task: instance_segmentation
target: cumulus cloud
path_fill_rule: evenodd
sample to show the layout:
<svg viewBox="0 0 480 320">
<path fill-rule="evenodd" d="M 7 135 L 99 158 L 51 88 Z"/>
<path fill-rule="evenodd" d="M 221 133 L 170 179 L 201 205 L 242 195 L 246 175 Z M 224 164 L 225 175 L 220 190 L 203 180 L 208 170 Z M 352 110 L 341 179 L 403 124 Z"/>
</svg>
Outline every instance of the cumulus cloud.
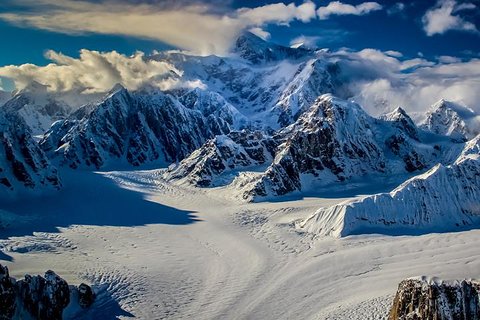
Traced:
<svg viewBox="0 0 480 320">
<path fill-rule="evenodd" d="M 266 31 L 259 27 L 255 27 L 250 29 L 249 28 L 249 33 L 250 32 L 264 40 L 266 40 L 270 39 L 271 35 L 270 33 Z"/>
<path fill-rule="evenodd" d="M 333 15 L 355 15 L 359 16 L 361 15 L 365 15 L 371 12 L 380 10 L 384 7 L 376 2 L 366 2 L 356 5 L 345 4 L 339 1 L 334 1 L 323 7 L 319 7 L 317 11 L 318 17 L 323 20 L 327 19 Z"/>
<path fill-rule="evenodd" d="M 188 86 L 201 86 L 201 83 L 184 83 L 180 82 L 181 72 L 171 65 L 165 62 L 146 59 L 142 52 L 138 52 L 131 56 L 126 56 L 114 51 L 104 53 L 82 49 L 79 58 L 73 58 L 51 50 L 46 52 L 45 56 L 53 62 L 45 66 L 39 66 L 32 64 L 25 64 L 18 66 L 8 66 L 0 67 L 0 76 L 12 79 L 17 89 L 22 89 L 35 82 L 47 85 L 50 91 L 64 92 L 71 91 L 80 91 L 87 93 L 105 92 L 111 89 L 116 83 L 120 83 L 130 89 L 136 89 L 146 84 L 153 85 L 165 90 L 181 85 Z"/>
<path fill-rule="evenodd" d="M 467 10 L 471 10 L 476 8 L 476 5 L 469 3 L 458 4 L 455 0 L 439 0 L 435 6 L 427 11 L 422 18 L 423 26 L 424 30 L 428 36 L 432 36 L 436 34 L 442 34 L 450 30 L 466 31 L 469 32 L 480 33 L 474 23 L 465 20 L 459 13 L 460 11 Z"/>
<path fill-rule="evenodd" d="M 97 2 L 92 2 L 84 0 L 16 0 L 13 4 L 23 6 L 24 10 L 13 12 L 0 13 L 0 19 L 17 25 L 70 34 L 87 33 L 108 34 L 130 36 L 158 40 L 179 48 L 202 54 L 226 54 L 235 38 L 244 30 L 254 28 L 260 28 L 267 24 L 287 24 L 295 19 L 306 23 L 314 18 L 316 6 L 313 2 L 307 1 L 300 5 L 279 3 L 266 5 L 254 8 L 243 8 L 230 12 L 219 13 L 210 5 L 202 5 L 181 1 L 181 5 L 172 6 L 161 5 L 155 1 L 146 3 L 142 2 L 134 4 L 127 2 L 106 0 Z M 14 0 L 4 0 L 10 2 Z"/>
<path fill-rule="evenodd" d="M 343 50 L 335 53 L 331 56 L 340 66 L 342 81 L 346 84 L 351 97 L 362 105 L 372 114 L 377 115 L 393 109 L 398 106 L 405 108 L 415 118 L 420 119 L 431 105 L 442 98 L 448 100 L 459 102 L 480 112 L 480 59 L 471 59 L 465 62 L 451 57 L 435 62 L 420 58 L 402 60 L 375 49 L 367 49 L 355 52 Z"/>
</svg>

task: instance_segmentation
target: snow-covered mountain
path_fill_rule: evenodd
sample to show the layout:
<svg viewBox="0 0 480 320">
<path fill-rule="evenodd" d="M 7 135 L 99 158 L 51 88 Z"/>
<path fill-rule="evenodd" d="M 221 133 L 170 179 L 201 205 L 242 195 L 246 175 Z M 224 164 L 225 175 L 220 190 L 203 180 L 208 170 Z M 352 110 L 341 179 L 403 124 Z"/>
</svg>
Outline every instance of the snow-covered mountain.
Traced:
<svg viewBox="0 0 480 320">
<path fill-rule="evenodd" d="M 454 139 L 465 141 L 472 138 L 477 134 L 476 129 L 477 125 L 468 123 L 477 116 L 472 110 L 453 102 L 447 101 L 442 99 L 433 105 L 429 111 L 425 120 L 420 124 L 421 128 L 440 135 L 444 135 L 452 137 Z"/>
<path fill-rule="evenodd" d="M 242 58 L 256 64 L 275 62 L 287 59 L 300 59 L 312 53 L 312 51 L 302 47 L 298 48 L 294 48 L 286 47 L 267 42 L 250 32 L 245 32 L 237 38 L 233 49 L 233 53 L 237 54 Z"/>
<path fill-rule="evenodd" d="M 284 137 L 284 141 L 279 147 L 273 162 L 265 172 L 254 177 L 248 176 L 249 183 L 241 183 L 245 199 L 282 195 L 295 191 L 300 191 L 307 187 L 303 184 L 320 186 L 335 182 L 348 180 L 354 177 L 366 176 L 375 173 L 388 175 L 395 174 L 403 174 L 427 168 L 438 162 L 448 161 L 447 155 L 450 151 L 450 142 L 438 140 L 433 144 L 420 141 L 416 129 L 411 119 L 400 108 L 384 119 L 377 119 L 370 116 L 357 104 L 344 101 L 327 94 L 319 97 L 309 110 L 302 115 L 295 123 L 281 131 L 279 135 Z"/>
<path fill-rule="evenodd" d="M 30 130 L 20 115 L 1 108 L 0 113 L 0 196 L 8 196 L 14 194 L 29 192 L 35 192 L 36 190 L 45 188 L 54 190 L 60 188 L 61 184 L 56 168 L 52 165 L 38 145 L 33 139 L 31 135 Z"/>
<path fill-rule="evenodd" d="M 322 208 L 299 225 L 301 229 L 314 234 L 338 237 L 367 232 L 418 232 L 434 230 L 439 231 L 453 230 L 480 223 L 480 206 L 478 200 L 480 196 L 480 134 L 466 144 L 458 158 L 453 164 L 446 166 L 438 164 L 425 173 L 414 177 L 408 180 L 389 193 L 384 193 L 368 196 L 360 200 L 351 201 L 327 208 Z"/>
<path fill-rule="evenodd" d="M 47 86 L 34 82 L 25 88 L 17 92 L 14 92 L 2 107 L 11 112 L 17 113 L 25 122 L 34 136 L 38 136 L 46 132 L 55 121 L 65 119 L 68 115 L 76 110 L 82 105 L 87 102 L 98 98 L 98 94 L 85 94 L 78 92 L 48 92 Z"/>
<path fill-rule="evenodd" d="M 429 168 L 439 162 L 447 164 L 455 160 L 461 150 L 462 145 L 426 132 L 421 132 L 401 107 L 378 119 L 371 117 L 357 104 L 339 99 L 327 93 L 319 97 L 305 113 L 293 124 L 273 134 L 266 140 L 263 135 L 258 134 L 247 139 L 238 139 L 238 135 L 233 137 L 222 137 L 208 142 L 178 165 L 171 167 L 165 176 L 167 179 L 188 181 L 201 186 L 210 186 L 217 176 L 227 175 L 230 179 L 221 179 L 222 183 L 233 181 L 231 185 L 245 200 L 252 200 L 298 192 L 314 187 L 318 187 L 370 175 L 401 175 Z M 244 149 L 251 147 L 253 142 L 260 154 L 272 154 L 274 159 L 261 156 L 261 161 L 251 159 Z M 232 174 L 238 176 L 232 181 Z"/>
<path fill-rule="evenodd" d="M 118 85 L 97 105 L 86 105 L 87 111 L 80 110 L 71 118 L 55 123 L 40 142 L 40 146 L 61 165 L 65 165 L 75 168 L 82 166 L 96 168 L 126 164 L 136 166 L 154 162 L 160 165 L 166 165 L 181 160 L 198 148 L 207 140 L 217 135 L 227 134 L 233 129 L 237 129 L 246 124 L 245 118 L 218 94 L 195 89 L 182 95 L 178 99 L 171 95 L 152 88 L 131 92 Z M 86 115 L 78 121 L 78 113 Z"/>
<path fill-rule="evenodd" d="M 238 38 L 231 57 L 218 57 L 214 56 L 202 57 L 188 55 L 183 53 L 167 51 L 159 53 L 148 58 L 169 63 L 182 72 L 181 78 L 184 83 L 200 81 L 209 91 L 217 92 L 241 112 L 257 124 L 258 128 L 270 127 L 276 129 L 292 123 L 299 117 L 302 111 L 306 110 L 320 94 L 327 93 L 339 94 L 342 83 L 338 80 L 339 66 L 334 62 L 329 62 L 324 52 L 308 50 L 301 48 L 295 49 L 269 43 L 250 33 L 246 33 Z"/>
</svg>

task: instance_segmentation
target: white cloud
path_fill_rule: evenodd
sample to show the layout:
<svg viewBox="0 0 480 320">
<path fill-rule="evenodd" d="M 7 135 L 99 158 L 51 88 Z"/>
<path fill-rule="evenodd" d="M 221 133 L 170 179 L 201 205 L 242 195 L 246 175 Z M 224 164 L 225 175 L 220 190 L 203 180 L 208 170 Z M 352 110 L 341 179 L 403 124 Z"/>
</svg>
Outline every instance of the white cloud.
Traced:
<svg viewBox="0 0 480 320">
<path fill-rule="evenodd" d="M 403 56 L 404 55 L 400 52 L 392 50 L 388 50 L 388 51 L 383 52 L 389 56 L 395 57 L 399 58 Z"/>
<path fill-rule="evenodd" d="M 261 25 L 267 23 L 287 23 L 295 19 L 299 20 L 303 22 L 308 22 L 314 18 L 315 18 L 315 11 L 316 7 L 314 3 L 310 1 L 308 1 L 298 6 L 293 3 L 286 5 L 282 3 L 271 4 L 253 8 L 244 8 L 237 10 L 237 18 L 241 21 L 249 25 Z"/>
<path fill-rule="evenodd" d="M 130 36 L 158 40 L 179 48 L 202 54 L 216 54 L 223 55 L 227 53 L 236 36 L 244 30 L 263 26 L 267 24 L 287 24 L 294 20 L 308 22 L 315 17 L 315 4 L 309 0 L 300 5 L 277 3 L 254 8 L 244 8 L 228 13 L 217 13 L 214 8 L 204 5 L 187 4 L 180 7 L 167 7 L 154 3 L 133 4 L 109 1 L 96 3 L 84 0 L 16 0 L 14 5 L 21 5 L 29 10 L 0 13 L 0 19 L 17 25 L 70 34 L 94 33 Z"/>
<path fill-rule="evenodd" d="M 290 41 L 290 46 L 292 47 L 296 47 L 303 46 L 309 48 L 316 48 L 317 46 L 317 42 L 322 38 L 319 36 L 308 36 L 300 35 Z"/>
<path fill-rule="evenodd" d="M 319 7 L 317 11 L 318 17 L 323 20 L 328 19 L 332 15 L 355 15 L 359 16 L 361 15 L 365 15 L 371 12 L 381 10 L 382 6 L 376 2 L 366 2 L 359 4 L 355 6 L 349 4 L 345 4 L 339 1 L 332 1 L 327 6 L 323 7 Z"/>
<path fill-rule="evenodd" d="M 424 30 L 428 36 L 432 36 L 436 34 L 442 34 L 450 30 L 455 30 L 479 33 L 478 29 L 473 23 L 466 20 L 456 13 L 463 10 L 471 10 L 477 7 L 473 4 L 469 3 L 459 4 L 454 0 L 439 0 L 435 6 L 427 11 L 422 18 L 423 26 Z"/>
<path fill-rule="evenodd" d="M 437 57 L 438 61 L 441 63 L 447 64 L 452 63 L 456 63 L 461 62 L 461 59 L 457 57 L 442 55 L 444 56 L 441 56 Z"/>
<path fill-rule="evenodd" d="M 270 33 L 266 31 L 259 27 L 255 27 L 250 29 L 249 28 L 249 33 L 250 32 L 264 40 L 266 40 L 270 39 L 271 35 Z"/>
<path fill-rule="evenodd" d="M 416 112 L 422 115 L 434 103 L 442 98 L 448 100 L 460 102 L 480 112 L 480 59 L 473 59 L 463 62 L 451 57 L 446 61 L 433 62 L 422 58 L 418 58 L 407 60 L 401 60 L 374 49 L 367 49 L 357 52 L 353 52 L 344 50 L 337 52 L 332 55 L 340 66 L 341 76 L 352 96 L 372 114 L 377 115 L 400 105 L 414 116 Z"/>
<path fill-rule="evenodd" d="M 23 89 L 31 83 L 36 82 L 47 85 L 51 91 L 58 91 L 62 92 L 78 90 L 86 93 L 105 92 L 111 89 L 116 83 L 120 83 L 130 89 L 136 89 L 147 83 L 158 87 L 164 90 L 180 85 L 179 77 L 182 73 L 166 62 L 145 59 L 143 53 L 139 52 L 131 56 L 125 56 L 114 51 L 105 53 L 83 49 L 78 59 L 74 58 L 52 51 L 48 51 L 45 56 L 53 62 L 45 66 L 39 66 L 31 64 L 25 64 L 18 66 L 8 66 L 0 67 L 0 76 L 6 77 L 13 80 L 17 89 Z M 184 84 L 190 86 L 195 84 Z"/>
</svg>

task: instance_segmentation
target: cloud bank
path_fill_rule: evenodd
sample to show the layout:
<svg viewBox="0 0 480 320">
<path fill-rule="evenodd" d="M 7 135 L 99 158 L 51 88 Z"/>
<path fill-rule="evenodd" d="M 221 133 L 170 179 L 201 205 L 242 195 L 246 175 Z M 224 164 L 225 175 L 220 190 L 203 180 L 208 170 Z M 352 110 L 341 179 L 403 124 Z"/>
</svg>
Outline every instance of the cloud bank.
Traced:
<svg viewBox="0 0 480 320">
<path fill-rule="evenodd" d="M 480 59 L 475 58 L 468 61 L 443 57 L 434 62 L 419 58 L 404 60 L 400 60 L 399 54 L 396 58 L 391 52 L 383 52 L 373 49 L 365 49 L 358 52 L 340 51 L 333 54 L 332 59 L 340 65 L 341 75 L 354 99 L 362 105 L 372 114 L 376 115 L 400 106 L 410 112 L 414 117 L 421 118 L 426 110 L 433 104 L 442 98 L 460 103 L 480 112 Z"/>
<path fill-rule="evenodd" d="M 77 91 L 88 93 L 106 92 L 112 88 L 115 84 L 120 83 L 130 89 L 137 89 L 146 84 L 154 85 L 164 90 L 177 86 L 196 86 L 192 83 L 181 83 L 179 79 L 182 72 L 166 62 L 144 59 L 143 52 L 138 52 L 131 56 L 126 56 L 115 51 L 103 53 L 82 49 L 78 59 L 67 56 L 50 50 L 44 55 L 53 62 L 45 66 L 39 66 L 32 64 L 25 64 L 18 66 L 8 66 L 0 67 L 0 75 L 13 80 L 16 88 L 20 90 L 35 82 L 47 85 L 49 90 L 58 92 Z"/>
<path fill-rule="evenodd" d="M 477 8 L 475 4 L 471 3 L 462 3 L 460 4 L 453 0 L 439 0 L 435 6 L 427 11 L 422 18 L 423 26 L 424 30 L 428 36 L 432 36 L 436 34 L 442 34 L 450 30 L 466 31 L 469 32 L 479 33 L 479 31 L 475 25 L 461 17 L 462 16 L 458 13 L 464 10 L 473 10 Z"/>
<path fill-rule="evenodd" d="M 316 17 L 315 11 L 316 7 L 313 2 L 307 1 L 299 5 L 278 3 L 266 5 L 254 8 L 243 8 L 227 13 L 219 13 L 214 6 L 203 5 L 182 1 L 173 6 L 155 2 L 133 4 L 129 2 L 109 1 L 91 2 L 84 0 L 15 0 L 4 0 L 18 6 L 22 6 L 24 10 L 0 14 L 0 19 L 19 26 L 28 27 L 69 34 L 78 34 L 91 33 L 130 36 L 158 40 L 176 47 L 204 55 L 210 54 L 225 55 L 236 37 L 244 30 L 261 27 L 267 24 L 287 24 L 292 21 L 297 20 L 307 22 Z"/>
</svg>

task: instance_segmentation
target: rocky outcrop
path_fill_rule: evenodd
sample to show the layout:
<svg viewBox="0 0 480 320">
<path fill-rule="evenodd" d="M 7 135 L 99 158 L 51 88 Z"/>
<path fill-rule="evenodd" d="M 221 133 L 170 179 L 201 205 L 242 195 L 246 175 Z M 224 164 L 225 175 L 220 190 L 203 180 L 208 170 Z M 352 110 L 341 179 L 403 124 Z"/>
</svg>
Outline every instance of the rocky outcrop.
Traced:
<svg viewBox="0 0 480 320">
<path fill-rule="evenodd" d="M 461 280 L 463 281 L 446 282 L 435 279 L 428 279 L 424 277 L 416 279 L 409 279 L 402 281 L 399 285 L 389 316 L 389 320 L 439 319 L 462 320 L 476 320 L 480 319 L 480 305 L 479 301 L 480 287 L 480 283 L 473 281 Z"/>
<path fill-rule="evenodd" d="M 78 296 L 79 300 L 78 302 L 81 308 L 87 308 L 91 306 L 95 300 L 95 294 L 92 289 L 91 287 L 84 283 L 83 283 L 79 285 L 78 290 Z"/>
<path fill-rule="evenodd" d="M 19 280 L 16 284 L 21 305 L 19 307 L 28 312 L 33 317 L 37 319 L 62 319 L 63 310 L 66 308 L 70 301 L 70 290 L 67 282 L 54 273 L 54 272 L 50 270 L 46 272 L 44 277 L 40 276 L 34 276 L 26 275 L 24 280 Z"/>
<path fill-rule="evenodd" d="M 10 277 L 8 267 L 0 265 L 0 319 L 12 319 L 15 313 L 16 307 L 16 295 L 15 280 Z"/>
<path fill-rule="evenodd" d="M 0 265 L 0 319 L 29 318 L 44 320 L 49 320 L 62 319 L 63 311 L 72 303 L 78 304 L 81 308 L 85 309 L 91 306 L 94 302 L 95 298 L 95 294 L 90 286 L 82 283 L 78 288 L 68 285 L 68 283 L 51 270 L 47 271 L 43 277 L 39 275 L 36 276 L 26 275 L 24 279 L 18 281 L 9 276 L 8 267 Z M 72 291 L 78 291 L 78 301 L 72 301 Z"/>
<path fill-rule="evenodd" d="M 29 129 L 23 120 L 18 114 L 2 109 L 0 112 L 0 194 L 8 195 L 16 192 L 25 191 L 32 191 L 38 188 L 58 189 L 62 186 L 56 169 L 49 161 L 32 137 Z"/>
</svg>

